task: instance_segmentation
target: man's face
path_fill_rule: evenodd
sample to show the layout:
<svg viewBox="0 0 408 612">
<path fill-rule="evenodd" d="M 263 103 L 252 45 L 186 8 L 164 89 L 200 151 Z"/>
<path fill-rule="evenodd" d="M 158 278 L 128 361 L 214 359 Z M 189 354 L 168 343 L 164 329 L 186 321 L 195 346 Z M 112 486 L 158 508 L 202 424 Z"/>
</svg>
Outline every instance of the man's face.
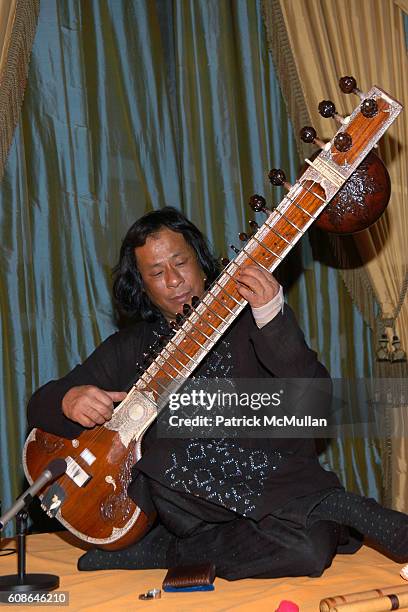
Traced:
<svg viewBox="0 0 408 612">
<path fill-rule="evenodd" d="M 176 314 L 182 312 L 183 304 L 190 303 L 193 296 L 201 296 L 204 291 L 204 273 L 199 264 L 194 250 L 185 240 L 183 234 L 164 228 L 149 236 L 143 246 L 136 247 L 134 251 L 138 268 L 142 278 L 145 291 L 150 299 L 168 320 L 174 319 Z"/>
</svg>

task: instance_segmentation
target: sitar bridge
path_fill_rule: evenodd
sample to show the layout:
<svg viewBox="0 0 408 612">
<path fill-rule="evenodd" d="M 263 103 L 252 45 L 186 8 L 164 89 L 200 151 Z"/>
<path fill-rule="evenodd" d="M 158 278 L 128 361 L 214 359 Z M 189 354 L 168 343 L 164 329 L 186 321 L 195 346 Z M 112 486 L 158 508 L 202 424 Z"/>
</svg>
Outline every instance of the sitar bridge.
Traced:
<svg viewBox="0 0 408 612">
<path fill-rule="evenodd" d="M 82 487 L 86 485 L 88 481 L 93 477 L 85 471 L 70 455 L 65 458 L 67 464 L 66 475 L 70 477 L 71 479 L 77 486 Z"/>
</svg>

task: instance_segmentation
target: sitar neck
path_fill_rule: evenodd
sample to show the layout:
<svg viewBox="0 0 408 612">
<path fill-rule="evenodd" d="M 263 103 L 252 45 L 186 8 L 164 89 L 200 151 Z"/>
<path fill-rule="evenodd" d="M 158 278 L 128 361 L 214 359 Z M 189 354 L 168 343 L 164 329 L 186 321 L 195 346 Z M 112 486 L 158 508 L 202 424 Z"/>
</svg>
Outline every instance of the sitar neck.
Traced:
<svg viewBox="0 0 408 612">
<path fill-rule="evenodd" d="M 178 389 L 194 371 L 235 320 L 248 302 L 238 294 L 236 280 L 239 269 L 253 262 L 269 272 L 276 268 L 316 219 L 402 110 L 402 106 L 394 99 L 377 87 L 373 87 L 366 96 L 376 101 L 378 112 L 372 117 L 365 117 L 358 106 L 333 139 L 320 153 L 313 162 L 306 160 L 309 166 L 298 181 L 293 185 L 280 203 L 267 217 L 266 221 L 251 237 L 205 293 L 200 302 L 185 319 L 181 326 L 137 382 L 135 388 L 139 390 L 144 389 L 153 393 L 159 407 L 166 404 L 170 393 Z M 346 152 L 340 152 L 335 144 L 336 138 L 346 131 L 353 145 Z"/>
</svg>

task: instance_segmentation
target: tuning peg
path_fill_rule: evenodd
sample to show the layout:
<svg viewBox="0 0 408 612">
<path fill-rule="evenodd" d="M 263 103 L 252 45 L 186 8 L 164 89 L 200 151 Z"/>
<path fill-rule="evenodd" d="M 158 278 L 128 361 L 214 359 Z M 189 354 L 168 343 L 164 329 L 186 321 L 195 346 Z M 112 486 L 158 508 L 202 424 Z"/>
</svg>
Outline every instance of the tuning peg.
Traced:
<svg viewBox="0 0 408 612">
<path fill-rule="evenodd" d="M 285 172 L 281 169 L 273 169 L 269 172 L 268 177 L 270 181 L 273 186 L 283 186 L 286 190 L 290 190 L 292 186 L 287 180 L 286 182 L 286 177 Z"/>
<path fill-rule="evenodd" d="M 359 96 L 362 101 L 360 108 L 362 114 L 367 118 L 371 118 L 376 115 L 378 111 L 378 107 L 376 101 L 371 98 L 366 98 L 366 94 L 363 93 L 357 86 L 355 78 L 351 76 L 345 76 L 339 79 L 339 84 L 340 88 L 343 93 L 348 94 L 353 93 Z"/>
<path fill-rule="evenodd" d="M 225 267 L 230 263 L 230 261 L 228 258 L 224 257 L 223 257 L 221 259 L 221 264 L 224 268 Z"/>
<path fill-rule="evenodd" d="M 229 245 L 232 250 L 237 254 L 240 252 L 240 249 L 235 246 L 236 245 L 230 244 L 232 245 Z"/>
<path fill-rule="evenodd" d="M 249 220 L 249 224 L 254 234 L 259 228 L 259 226 L 257 222 L 253 220 Z"/>
<path fill-rule="evenodd" d="M 368 98 L 364 100 L 360 106 L 360 110 L 364 117 L 369 118 L 371 118 L 375 116 L 378 112 L 378 106 L 376 102 L 373 98 Z"/>
<path fill-rule="evenodd" d="M 193 308 L 196 308 L 200 302 L 200 298 L 197 296 L 193 296 L 191 301 L 192 303 Z"/>
<path fill-rule="evenodd" d="M 315 129 L 311 126 L 304 126 L 300 131 L 300 137 L 302 141 L 309 144 L 314 143 L 322 149 L 327 149 L 330 147 L 330 143 L 326 143 L 317 137 Z"/>
<path fill-rule="evenodd" d="M 183 305 L 183 314 L 187 316 L 188 315 L 189 315 L 192 310 L 192 308 L 189 303 L 188 305 L 187 303 Z"/>
<path fill-rule="evenodd" d="M 322 100 L 318 106 L 318 110 L 321 116 L 325 118 L 333 118 L 341 125 L 349 123 L 350 119 L 349 117 L 343 117 L 337 113 L 335 105 L 332 101 L 328 100 Z"/>
<path fill-rule="evenodd" d="M 249 205 L 254 211 L 255 212 L 263 212 L 268 215 L 270 214 L 269 211 L 266 206 L 266 201 L 264 197 L 260 195 L 256 194 L 255 194 L 250 197 L 249 201 Z"/>
<path fill-rule="evenodd" d="M 339 79 L 339 86 L 342 92 L 346 94 L 353 93 L 360 97 L 361 101 L 365 99 L 365 95 L 357 86 L 356 79 L 352 76 L 344 76 Z"/>
<path fill-rule="evenodd" d="M 184 321 L 184 317 L 181 313 L 177 313 L 176 316 L 176 322 L 178 325 L 182 325 Z"/>
<path fill-rule="evenodd" d="M 244 232 L 240 232 L 242 233 L 239 233 L 239 237 L 240 241 L 245 242 L 249 239 L 248 235 Z"/>
<path fill-rule="evenodd" d="M 333 143 L 336 149 L 340 152 L 345 152 L 349 150 L 351 148 L 352 144 L 352 137 L 346 132 L 339 132 L 334 139 Z"/>
<path fill-rule="evenodd" d="M 180 325 L 179 324 L 176 320 L 172 320 L 168 322 L 172 331 L 175 332 L 179 329 Z"/>
<path fill-rule="evenodd" d="M 276 169 L 274 168 L 269 171 L 268 177 L 270 181 L 273 186 L 283 186 L 286 180 L 286 176 L 284 171 L 281 169 Z"/>
<path fill-rule="evenodd" d="M 283 186 L 288 192 L 291 188 L 292 186 L 287 180 L 286 182 L 286 177 L 285 172 L 281 169 L 273 169 L 269 172 L 268 177 L 270 181 L 273 186 Z"/>
</svg>

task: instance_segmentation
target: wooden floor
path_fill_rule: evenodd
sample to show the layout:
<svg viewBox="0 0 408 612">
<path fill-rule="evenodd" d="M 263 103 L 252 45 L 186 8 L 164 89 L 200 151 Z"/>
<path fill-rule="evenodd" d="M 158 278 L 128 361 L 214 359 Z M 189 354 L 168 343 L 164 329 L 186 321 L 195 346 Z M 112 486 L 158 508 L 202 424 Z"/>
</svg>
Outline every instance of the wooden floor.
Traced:
<svg viewBox="0 0 408 612">
<path fill-rule="evenodd" d="M 399 575 L 402 566 L 386 558 L 376 551 L 364 546 L 356 555 L 339 555 L 321 578 L 252 579 L 230 582 L 220 579 L 215 579 L 215 591 L 205 593 L 163 593 L 160 600 L 144 602 L 138 599 L 139 594 L 149 589 L 161 586 L 165 571 L 161 570 L 79 572 L 76 568 L 76 561 L 84 551 L 73 545 L 70 534 L 43 534 L 28 536 L 27 571 L 53 573 L 60 576 L 60 590 L 68 591 L 70 598 L 69 610 L 108 610 L 114 612 L 118 610 L 173 611 L 181 612 L 221 610 L 232 610 L 262 612 L 275 610 L 283 599 L 296 602 L 302 612 L 318 612 L 320 600 L 326 597 L 369 589 L 398 585 L 408 585 Z M 16 556 L 0 557 L 0 575 L 16 573 Z M 64 610 L 63 607 L 46 606 L 48 610 Z"/>
</svg>

